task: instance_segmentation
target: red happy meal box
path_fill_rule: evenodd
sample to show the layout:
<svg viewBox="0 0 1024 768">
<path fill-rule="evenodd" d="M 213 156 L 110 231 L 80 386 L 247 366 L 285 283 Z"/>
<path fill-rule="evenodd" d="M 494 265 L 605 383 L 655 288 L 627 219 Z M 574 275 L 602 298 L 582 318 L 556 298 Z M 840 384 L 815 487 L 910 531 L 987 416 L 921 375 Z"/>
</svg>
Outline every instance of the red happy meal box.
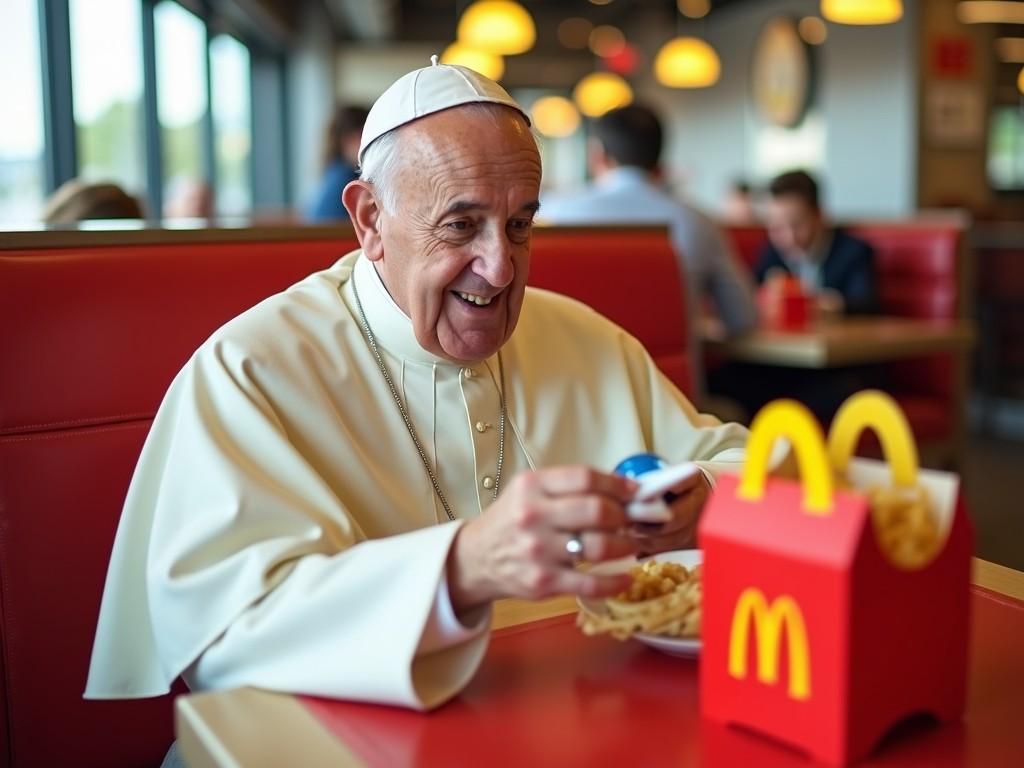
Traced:
<svg viewBox="0 0 1024 768">
<path fill-rule="evenodd" d="M 837 413 L 826 445 L 821 428 L 806 408 L 793 401 L 772 402 L 755 418 L 742 477 L 721 477 L 700 525 L 699 537 L 704 551 L 701 680 L 701 716 L 723 723 L 738 725 L 794 746 L 829 764 L 842 765 L 867 756 L 891 727 L 910 715 L 928 712 L 941 721 L 958 719 L 964 711 L 967 664 L 968 596 L 972 534 L 955 475 L 919 469 L 916 448 L 903 412 L 887 394 L 870 390 L 851 397 Z M 891 493 L 927 493 L 937 534 L 929 551 L 892 556 L 884 543 L 893 531 L 877 527 L 863 488 L 893 486 Z M 769 455 L 779 437 L 789 438 L 800 469 L 801 481 L 766 477 Z M 850 458 L 865 428 L 877 431 L 887 462 Z M 851 490 L 837 489 L 834 470 L 847 477 Z"/>
</svg>

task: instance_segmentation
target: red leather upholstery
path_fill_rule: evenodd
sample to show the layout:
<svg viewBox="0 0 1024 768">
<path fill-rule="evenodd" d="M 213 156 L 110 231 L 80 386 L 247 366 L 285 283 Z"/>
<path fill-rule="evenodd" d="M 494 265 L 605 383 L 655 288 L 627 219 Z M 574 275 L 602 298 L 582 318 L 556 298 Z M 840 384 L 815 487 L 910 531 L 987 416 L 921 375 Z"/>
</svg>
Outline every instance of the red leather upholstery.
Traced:
<svg viewBox="0 0 1024 768">
<path fill-rule="evenodd" d="M 529 284 L 558 292 L 582 301 L 621 326 L 641 341 L 663 373 L 687 396 L 693 397 L 693 375 L 690 361 L 685 286 L 667 231 L 661 228 L 613 229 L 538 229 L 534 232 Z"/>
<path fill-rule="evenodd" d="M 883 312 L 894 315 L 930 319 L 954 319 L 960 316 L 963 301 L 960 257 L 962 231 L 957 227 L 943 224 L 887 225 L 876 224 L 851 227 L 850 232 L 875 246 L 880 302 Z M 914 425 L 920 439 L 951 436 L 958 413 L 950 401 L 956 389 L 953 360 L 949 354 L 889 364 L 887 374 L 892 388 L 908 406 L 921 410 L 921 422 Z"/>
<path fill-rule="evenodd" d="M 0 513 L 0 766 L 157 766 L 173 737 L 170 695 L 153 700 L 109 702 L 84 701 L 82 697 L 108 559 L 127 486 L 154 412 L 174 374 L 203 340 L 222 323 L 263 298 L 324 267 L 356 245 L 335 239 L 250 243 L 232 242 L 0 251 Z"/>
<path fill-rule="evenodd" d="M 961 254 L 963 232 L 959 227 L 948 223 L 904 222 L 853 225 L 846 229 L 875 247 L 878 284 L 882 312 L 889 315 L 934 319 L 955 319 L 963 313 L 963 290 Z M 888 388 L 904 408 L 919 441 L 944 440 L 952 437 L 960 414 L 954 402 L 956 383 L 952 358 L 948 355 L 937 355 L 911 361 L 894 362 L 887 365 Z M 726 228 L 743 261 L 752 267 L 765 240 L 764 229 L 753 227 Z"/>
<path fill-rule="evenodd" d="M 759 226 L 747 226 L 733 225 L 724 227 L 734 246 L 737 258 L 753 272 L 756 266 L 760 251 L 766 239 L 766 234 L 764 228 Z"/>
</svg>

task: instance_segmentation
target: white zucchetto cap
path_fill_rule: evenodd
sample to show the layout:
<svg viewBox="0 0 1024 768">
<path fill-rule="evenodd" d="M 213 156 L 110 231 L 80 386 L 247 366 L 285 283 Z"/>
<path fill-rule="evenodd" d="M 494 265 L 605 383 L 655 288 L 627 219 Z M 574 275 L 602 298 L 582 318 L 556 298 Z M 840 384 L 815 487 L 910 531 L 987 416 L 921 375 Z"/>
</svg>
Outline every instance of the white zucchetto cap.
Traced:
<svg viewBox="0 0 1024 768">
<path fill-rule="evenodd" d="M 396 128 L 430 114 L 461 105 L 473 103 L 493 103 L 506 105 L 518 111 L 530 125 L 529 115 L 499 84 L 465 66 L 440 64 L 436 55 L 431 57 L 431 65 L 408 73 L 397 80 L 374 103 L 364 124 L 358 156 L 361 166 L 366 148 L 376 139 Z"/>
</svg>

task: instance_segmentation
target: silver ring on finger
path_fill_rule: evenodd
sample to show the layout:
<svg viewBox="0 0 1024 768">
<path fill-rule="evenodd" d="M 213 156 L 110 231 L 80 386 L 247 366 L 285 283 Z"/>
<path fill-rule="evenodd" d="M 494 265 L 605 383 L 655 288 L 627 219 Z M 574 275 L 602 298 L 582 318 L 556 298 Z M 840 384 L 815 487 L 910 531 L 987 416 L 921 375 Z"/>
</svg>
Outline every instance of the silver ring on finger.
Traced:
<svg viewBox="0 0 1024 768">
<path fill-rule="evenodd" d="M 582 535 L 578 532 L 571 533 L 565 545 L 565 552 L 569 555 L 573 565 L 579 564 L 583 558 L 583 542 Z"/>
</svg>

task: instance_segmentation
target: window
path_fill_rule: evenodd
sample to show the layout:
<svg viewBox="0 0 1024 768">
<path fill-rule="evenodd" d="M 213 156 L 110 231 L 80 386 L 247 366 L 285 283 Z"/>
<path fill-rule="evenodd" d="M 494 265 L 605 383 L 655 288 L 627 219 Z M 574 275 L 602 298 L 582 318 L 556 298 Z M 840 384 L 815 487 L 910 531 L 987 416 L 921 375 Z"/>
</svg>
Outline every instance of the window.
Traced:
<svg viewBox="0 0 1024 768">
<path fill-rule="evenodd" d="M 993 188 L 1000 191 L 1015 191 L 1024 190 L 1024 107 L 1012 106 L 1000 106 L 995 108 L 991 115 L 987 165 L 989 181 Z"/>
<path fill-rule="evenodd" d="M 155 7 L 154 15 L 157 73 L 157 110 L 161 131 L 164 207 L 164 216 L 204 216 L 209 214 L 206 195 L 199 191 L 208 183 L 204 158 L 204 118 L 207 110 L 206 65 L 206 32 L 204 22 L 172 0 L 164 0 Z"/>
<path fill-rule="evenodd" d="M 0 102 L 8 114 L 18 119 L 5 119 L 0 135 L 0 221 L 31 221 L 39 218 L 44 196 L 44 140 L 37 0 L 7 0 L 0 29 Z"/>
<path fill-rule="evenodd" d="M 211 75 L 211 97 L 214 131 L 217 190 L 216 195 L 216 212 L 223 215 L 237 215 L 246 213 L 252 208 L 252 189 L 250 167 L 251 137 L 251 121 L 250 58 L 248 49 L 236 39 L 227 35 L 219 35 L 212 40 L 210 47 Z"/>
<path fill-rule="evenodd" d="M 106 0 L 100 4 L 93 0 L 69 0 L 74 112 L 77 136 L 79 176 L 95 181 L 114 181 L 136 195 L 145 187 L 145 143 L 142 112 L 143 81 L 142 77 L 140 0 Z"/>
</svg>

